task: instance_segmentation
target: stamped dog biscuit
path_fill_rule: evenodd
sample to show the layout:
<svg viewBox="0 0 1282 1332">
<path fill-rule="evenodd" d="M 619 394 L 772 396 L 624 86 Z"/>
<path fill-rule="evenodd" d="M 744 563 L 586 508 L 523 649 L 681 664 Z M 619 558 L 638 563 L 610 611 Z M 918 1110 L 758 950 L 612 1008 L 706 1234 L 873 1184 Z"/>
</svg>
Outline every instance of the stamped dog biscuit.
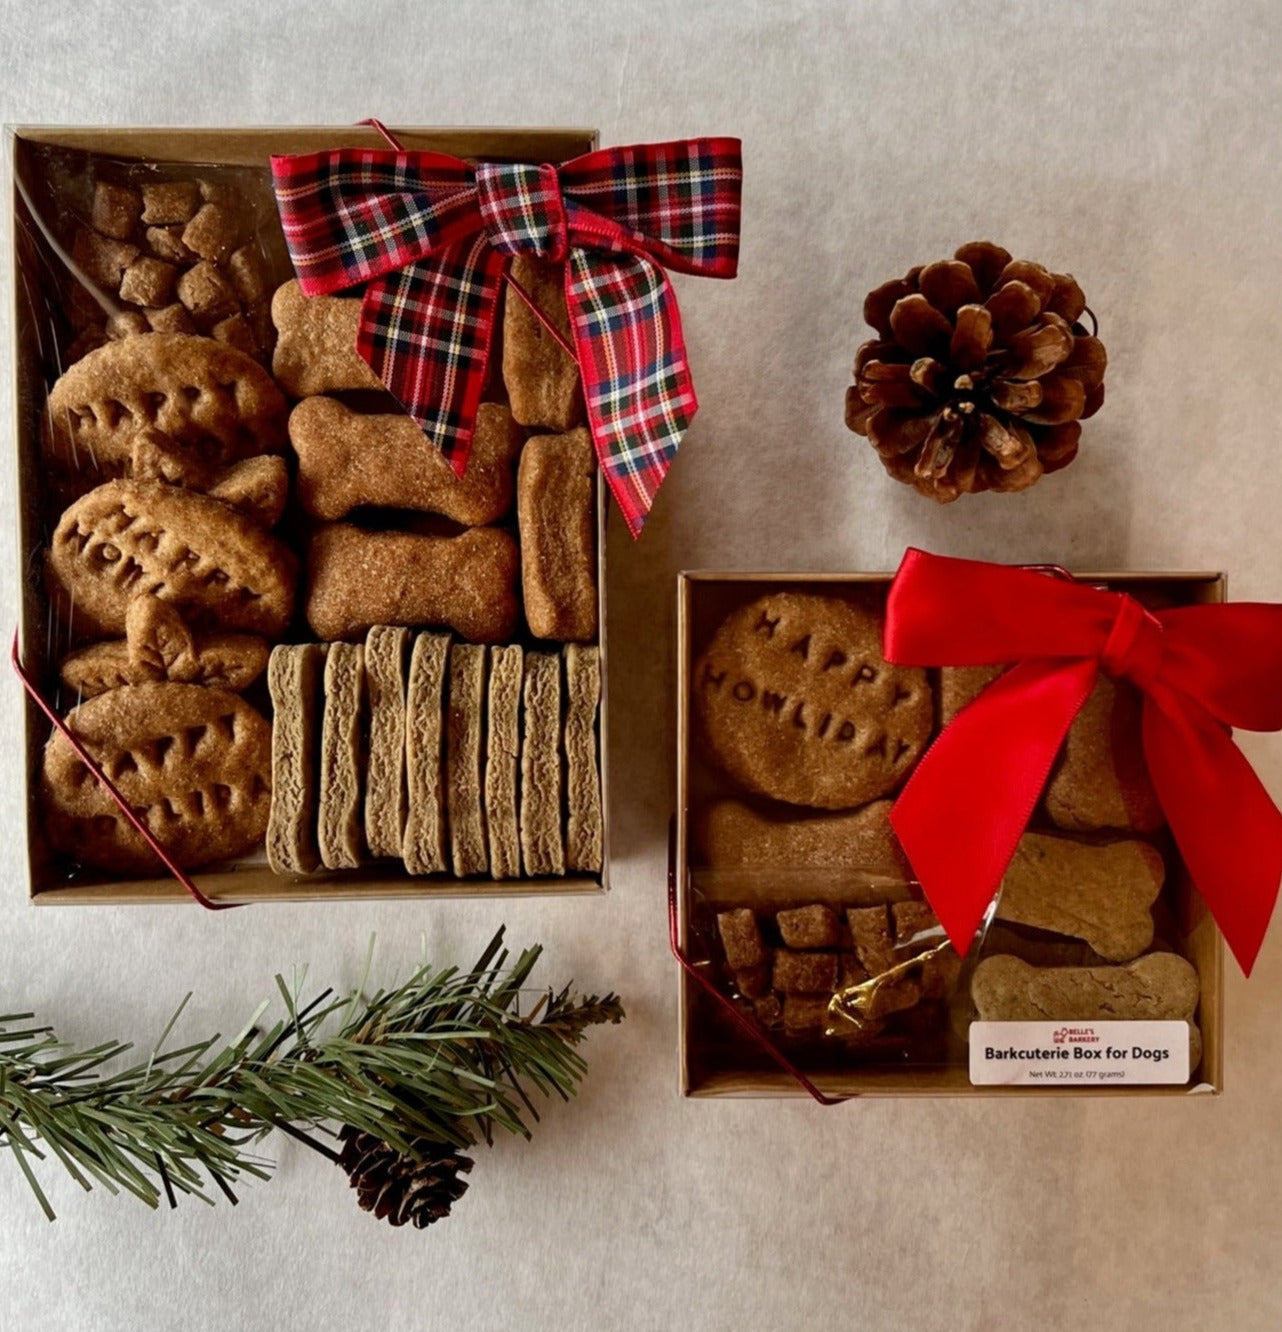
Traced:
<svg viewBox="0 0 1282 1332">
<path fill-rule="evenodd" d="M 162 682 L 119 687 L 85 702 L 66 715 L 66 724 L 168 853 L 185 869 L 246 854 L 260 844 L 267 826 L 271 796 L 271 727 L 259 712 L 234 693 L 197 685 Z M 140 874 L 160 869 L 158 860 L 60 732 L 54 731 L 46 745 L 40 783 L 49 845 L 97 868 Z"/>
<path fill-rule="evenodd" d="M 508 289 L 505 295 L 503 338 L 503 377 L 515 419 L 524 426 L 564 432 L 579 423 L 584 412 L 578 362 L 560 346 L 518 293 Z M 550 263 L 534 256 L 518 255 L 512 259 L 511 274 L 536 305 L 568 341 L 572 337 L 565 297 L 565 270 L 562 264 Z"/>
<path fill-rule="evenodd" d="M 205 494 L 157 482 L 118 480 L 104 483 L 72 504 L 60 518 L 47 555 L 51 589 L 86 636 L 107 636 L 124 632 L 130 602 L 148 594 L 177 607 L 189 624 L 279 636 L 293 611 L 296 569 L 292 552 L 242 513 Z"/>
<path fill-rule="evenodd" d="M 326 648 L 324 644 L 278 645 L 272 652 L 268 669 L 268 683 L 272 701 L 272 798 L 265 842 L 269 864 L 276 874 L 311 873 L 319 864 L 317 832 L 319 769 L 320 705 Z"/>
<path fill-rule="evenodd" d="M 924 670 L 887 665 L 880 651 L 881 627 L 879 616 L 839 598 L 782 590 L 759 598 L 728 615 L 693 669 L 694 714 L 705 754 L 745 790 L 792 804 L 829 809 L 852 808 L 888 794 L 900 784 L 924 749 L 933 723 L 933 700 Z"/>
<path fill-rule="evenodd" d="M 360 298 L 304 295 L 297 279 L 291 279 L 276 289 L 270 308 L 278 336 L 272 362 L 273 376 L 290 395 L 300 398 L 322 393 L 349 390 L 384 389 L 383 383 L 356 350 L 361 304 Z"/>
<path fill-rule="evenodd" d="M 465 475 L 458 477 L 443 453 L 429 442 L 416 422 L 406 414 L 361 414 L 334 399 L 315 395 L 297 404 L 289 419 L 289 437 L 298 457 L 298 497 L 305 511 L 324 520 L 340 519 L 356 507 L 371 505 L 439 513 L 468 527 L 498 522 L 510 509 L 514 488 L 514 465 L 524 437 L 505 405 L 481 403 Z"/>
<path fill-rule="evenodd" d="M 1125 829 L 1148 833 L 1162 826 L 1166 820 L 1150 780 L 1141 740 L 1141 696 L 1133 685 L 1101 675 L 1092 693 L 1070 727 L 1059 765 L 1046 789 L 1046 811 L 1053 823 L 1067 830 Z"/>
<path fill-rule="evenodd" d="M 486 647 L 456 643 L 450 648 L 446 736 L 446 788 L 452 867 L 457 878 L 486 873 L 489 866 L 485 822 L 482 767 L 483 761 L 484 698 L 486 683 Z"/>
<path fill-rule="evenodd" d="M 490 648 L 490 665 L 486 704 L 487 722 L 484 771 L 485 823 L 488 841 L 490 874 L 496 880 L 519 879 L 521 871 L 518 796 L 524 651 L 520 644 Z"/>
<path fill-rule="evenodd" d="M 155 428 L 207 464 L 221 466 L 249 456 L 282 450 L 286 432 L 286 401 L 266 371 L 250 357 L 213 339 L 178 333 L 157 333 L 110 342 L 85 356 L 64 373 L 50 392 L 42 433 L 46 456 L 63 470 L 78 470 L 99 480 L 123 474 L 129 464 L 133 438 L 146 427 Z"/>
<path fill-rule="evenodd" d="M 563 650 L 566 687 L 566 712 L 564 738 L 567 814 L 565 847 L 567 871 L 595 873 L 602 869 L 604 832 L 601 785 L 598 763 L 597 719 L 601 690 L 600 656 L 597 648 L 571 644 Z"/>
<path fill-rule="evenodd" d="M 1081 939 L 1106 961 L 1128 961 L 1146 950 L 1153 942 L 1154 924 L 1151 908 L 1164 883 L 1165 869 L 1160 852 L 1141 840 L 1124 840 L 1095 846 L 1055 836 L 1029 832 L 1022 838 L 1004 877 L 996 913 L 999 919 Z"/>
<path fill-rule="evenodd" d="M 997 955 L 980 962 L 971 979 L 971 993 L 981 1021 L 1094 1020 L 1135 1020 L 1192 1019 L 1201 990 L 1196 969 L 1176 953 L 1156 952 L 1119 966 L 1037 968 L 1011 956 Z"/>
<path fill-rule="evenodd" d="M 520 811 L 520 827 L 524 868 L 527 876 L 560 875 L 566 872 L 562 820 L 561 726 L 561 656 L 537 651 L 525 654 L 525 676 L 523 686 L 524 731 L 522 741 Z"/>
<path fill-rule="evenodd" d="M 561 435 L 533 437 L 526 442 L 518 470 L 517 501 L 521 546 L 522 586 L 527 621 L 535 637 L 565 641 L 591 641 L 597 634 L 597 592 L 594 520 L 595 459 L 589 433 L 582 428 Z"/>
<path fill-rule="evenodd" d="M 503 642 L 511 637 L 517 618 L 515 587 L 518 559 L 516 543 L 508 533 L 498 528 L 474 528 L 455 537 L 437 537 L 398 532 L 369 532 L 346 523 L 321 526 L 311 537 L 308 554 L 307 620 L 319 638 L 329 640 L 362 637 L 374 624 L 447 627 L 473 642 Z"/>
</svg>

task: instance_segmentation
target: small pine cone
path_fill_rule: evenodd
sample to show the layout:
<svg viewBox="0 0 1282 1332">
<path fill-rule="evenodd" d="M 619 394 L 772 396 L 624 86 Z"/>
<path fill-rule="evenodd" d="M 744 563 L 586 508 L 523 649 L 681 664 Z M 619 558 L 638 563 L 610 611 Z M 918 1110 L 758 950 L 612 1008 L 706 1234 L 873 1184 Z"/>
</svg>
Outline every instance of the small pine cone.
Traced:
<svg viewBox="0 0 1282 1332">
<path fill-rule="evenodd" d="M 340 1134 L 342 1145 L 339 1162 L 358 1194 L 359 1207 L 397 1227 L 409 1222 L 421 1229 L 448 1215 L 454 1202 L 467 1190 L 467 1182 L 459 1176 L 472 1170 L 473 1160 L 456 1152 L 450 1145 L 419 1138 L 413 1145 L 420 1159 L 403 1155 L 372 1135 L 344 1125 Z"/>
<path fill-rule="evenodd" d="M 1106 355 L 1103 344 L 1078 322 L 1086 308 L 1084 295 L 1072 276 L 1051 273 L 1039 264 L 1013 260 L 1007 251 L 989 242 L 975 242 L 958 248 L 955 258 L 911 269 L 905 277 L 879 286 L 864 301 L 864 318 L 879 335 L 858 349 L 854 370 L 855 382 L 846 392 L 847 427 L 870 440 L 889 474 L 942 504 L 968 492 L 1022 490 L 1074 460 L 1081 431 L 1079 421 L 1093 415 L 1103 402 Z"/>
</svg>

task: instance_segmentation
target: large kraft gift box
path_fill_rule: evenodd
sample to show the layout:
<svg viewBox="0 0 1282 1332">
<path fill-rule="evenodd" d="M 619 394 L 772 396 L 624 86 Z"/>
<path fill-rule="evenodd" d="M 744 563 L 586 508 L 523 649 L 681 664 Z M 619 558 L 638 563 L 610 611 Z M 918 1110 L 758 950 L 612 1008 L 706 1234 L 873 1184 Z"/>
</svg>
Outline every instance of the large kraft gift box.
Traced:
<svg viewBox="0 0 1282 1332">
<path fill-rule="evenodd" d="M 674 899 L 674 947 L 681 959 L 679 1070 L 681 1092 L 690 1097 L 1039 1094 L 1172 1095 L 1219 1092 L 1222 1087 L 1223 944 L 1218 928 L 1192 885 L 1166 828 L 1144 834 L 1165 860 L 1165 882 L 1152 908 L 1156 934 L 1147 949 L 1178 953 L 1195 968 L 1200 992 L 1191 1018 L 1198 1031 L 1185 1085 L 975 1086 L 969 1080 L 967 1030 L 976 1013 L 968 988 L 975 965 L 995 952 L 1018 951 L 1035 964 L 1100 963 L 1088 947 L 990 918 L 967 957 L 932 975 L 930 958 L 886 993 L 908 989 L 860 1039 L 835 1040 L 823 1012 L 833 991 L 868 974 L 845 975 L 866 957 L 858 923 L 872 918 L 892 940 L 906 922 L 935 922 L 885 816 L 890 798 L 849 815 L 796 808 L 789 814 L 711 758 L 696 704 L 697 672 L 713 669 L 703 656 L 719 627 L 763 598 L 782 593 L 844 600 L 882 615 L 891 574 L 690 573 L 678 576 L 678 742 L 677 807 L 671 871 Z M 1214 573 L 1084 573 L 1078 581 L 1128 593 L 1147 609 L 1224 602 L 1226 578 Z M 973 694 L 982 683 L 960 674 L 941 692 L 941 671 L 929 670 L 933 712 L 926 724 L 933 739 L 962 700 L 948 694 Z M 762 709 L 766 686 L 731 667 L 704 682 L 738 707 Z M 832 960 L 821 997 L 777 992 L 817 961 Z M 835 713 L 794 719 L 837 740 L 840 720 Z M 826 819 L 848 839 L 844 847 L 806 830 Z M 783 841 L 793 852 L 777 855 L 778 819 L 801 818 Z M 1060 833 L 1039 810 L 1029 828 L 1033 835 Z M 796 701 L 769 697 L 782 725 Z M 781 956 L 791 969 L 780 981 Z"/>
<path fill-rule="evenodd" d="M 58 660 L 68 647 L 67 630 L 52 611 L 41 564 L 58 511 L 49 471 L 42 459 L 41 420 L 49 388 L 63 367 L 68 343 L 93 314 L 65 308 L 75 283 L 64 256 L 93 273 L 130 260 L 141 247 L 151 256 L 151 232 L 184 274 L 198 256 L 183 250 L 180 226 L 149 229 L 147 242 L 122 230 L 113 241 L 112 197 L 105 196 L 103 216 L 90 216 L 93 179 L 119 180 L 134 188 L 147 180 L 200 185 L 204 201 L 225 202 L 251 218 L 250 247 L 257 250 L 268 292 L 293 276 L 272 197 L 271 156 L 377 144 L 373 130 L 358 127 L 262 129 L 138 129 L 17 127 L 7 130 L 6 154 L 13 184 L 16 394 L 14 440 L 21 542 L 21 620 L 17 652 L 28 677 L 62 713 L 77 699 L 58 694 Z M 195 873 L 201 893 L 218 905 L 271 900 L 598 892 L 607 886 L 608 828 L 601 828 L 600 872 L 570 872 L 556 878 L 411 876 L 397 860 L 382 859 L 348 869 L 297 874 L 273 874 L 262 851 Z M 176 878 L 158 872 L 128 875 L 71 864 L 48 839 L 38 790 L 42 755 L 51 730 L 39 707 L 28 698 L 23 735 L 31 898 L 36 904 L 186 902 L 190 894 Z M 558 163 L 596 148 L 596 133 L 588 129 L 397 129 L 405 149 L 437 151 L 472 161 Z M 607 818 L 605 678 L 605 494 L 598 469 L 595 490 L 597 621 L 601 685 L 595 744 L 601 787 L 601 818 Z M 119 271 L 110 283 L 124 303 L 157 307 L 164 298 L 187 332 L 172 286 L 173 268 L 148 258 L 135 274 L 137 290 L 119 288 Z M 271 367 L 262 339 L 274 335 L 265 320 L 266 306 L 242 309 L 232 301 L 224 331 Z M 487 398 L 503 395 L 500 311 Z M 299 545 L 293 489 L 278 536 Z M 314 638 L 299 612 L 282 638 L 296 643 Z M 560 647 L 532 639 L 519 618 L 515 641 L 527 648 Z M 261 679 L 250 691 L 256 706 L 268 713 L 267 689 Z M 170 282 L 165 294 L 147 290 L 150 281 Z M 515 533 L 515 517 L 502 520 Z"/>
</svg>

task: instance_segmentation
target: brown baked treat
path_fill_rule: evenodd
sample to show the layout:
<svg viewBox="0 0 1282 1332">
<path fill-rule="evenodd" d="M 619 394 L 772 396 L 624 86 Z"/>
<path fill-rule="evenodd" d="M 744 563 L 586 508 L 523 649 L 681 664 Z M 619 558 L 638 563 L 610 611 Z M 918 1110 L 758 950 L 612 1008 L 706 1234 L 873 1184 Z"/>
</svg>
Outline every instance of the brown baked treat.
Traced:
<svg viewBox="0 0 1282 1332">
<path fill-rule="evenodd" d="M 717 916 L 717 926 L 728 965 L 735 971 L 750 969 L 761 965 L 770 957 L 762 938 L 755 914 L 746 908 L 719 912 Z"/>
<path fill-rule="evenodd" d="M 362 705 L 364 690 L 364 650 L 361 644 L 335 643 L 328 646 L 323 676 L 324 706 L 321 734 L 318 821 L 318 844 L 321 860 L 328 869 L 354 868 L 360 864 L 363 852 L 361 806 L 363 788 L 364 756 Z"/>
<path fill-rule="evenodd" d="M 1151 953 L 1122 966 L 1040 969 L 1008 956 L 993 956 L 979 963 L 971 979 L 971 994 L 981 1020 L 1003 1021 L 1071 1020 L 1075 1021 L 1191 1019 L 1198 1003 L 1200 985 L 1197 971 L 1188 961 L 1174 953 Z"/>
<path fill-rule="evenodd" d="M 772 967 L 768 961 L 757 966 L 734 972 L 735 985 L 740 994 L 747 998 L 760 999 L 771 992 L 772 976 Z"/>
<path fill-rule="evenodd" d="M 815 904 L 777 912 L 776 919 L 783 942 L 787 948 L 803 950 L 836 948 L 839 940 L 839 925 L 836 913 L 828 905 Z"/>
<path fill-rule="evenodd" d="M 145 246 L 148 253 L 154 257 L 176 265 L 188 265 L 194 261 L 195 257 L 182 241 L 182 226 L 149 226 L 144 233 Z"/>
<path fill-rule="evenodd" d="M 251 241 L 237 248 L 230 256 L 227 265 L 230 278 L 238 296 L 244 305 L 253 306 L 264 302 L 268 295 L 268 277 L 265 261 L 256 243 Z"/>
<path fill-rule="evenodd" d="M 782 1012 L 783 1027 L 786 1034 L 792 1037 L 805 1037 L 822 1035 L 826 1031 L 829 1020 L 829 997 L 791 993 L 784 996 Z"/>
<path fill-rule="evenodd" d="M 326 648 L 324 644 L 280 645 L 272 651 L 267 675 L 273 710 L 272 735 L 272 801 L 266 837 L 268 861 L 275 874 L 310 873 L 319 865 L 317 834 L 321 697 Z"/>
<path fill-rule="evenodd" d="M 221 264 L 228 260 L 239 241 L 239 229 L 235 219 L 218 203 L 204 203 L 187 224 L 182 234 L 183 245 L 202 259 Z"/>
<path fill-rule="evenodd" d="M 186 308 L 179 302 L 174 302 L 159 309 L 147 310 L 145 314 L 150 330 L 157 333 L 177 333 L 195 335 L 198 331 L 195 324 Z"/>
<path fill-rule="evenodd" d="M 267 530 L 274 527 L 283 514 L 289 491 L 289 472 L 285 460 L 278 455 L 264 454 L 235 463 L 215 474 L 208 488 L 208 495 L 234 508 Z"/>
<path fill-rule="evenodd" d="M 182 274 L 177 283 L 178 298 L 201 328 L 207 328 L 239 310 L 239 301 L 231 282 L 217 265 L 208 261 L 200 261 Z"/>
<path fill-rule="evenodd" d="M 487 695 L 487 719 L 484 776 L 485 823 L 488 841 L 490 874 L 496 881 L 520 878 L 521 866 L 518 799 L 518 780 L 521 744 L 521 698 L 524 668 L 524 652 L 520 645 L 490 648 L 490 668 Z"/>
<path fill-rule="evenodd" d="M 578 429 L 562 435 L 533 437 L 526 442 L 518 470 L 517 503 L 522 559 L 522 583 L 527 623 L 535 637 L 565 641 L 590 641 L 596 637 L 598 607 L 594 524 L 595 458 L 587 429 Z"/>
<path fill-rule="evenodd" d="M 177 276 L 177 270 L 173 265 L 157 258 L 142 256 L 135 260 L 124 272 L 119 291 L 121 298 L 133 304 L 155 308 L 164 306 L 171 301 Z"/>
<path fill-rule="evenodd" d="M 529 877 L 565 874 L 565 864 L 562 819 L 561 724 L 561 656 L 527 651 L 523 687 L 523 731 L 521 761 L 520 826 L 524 870 Z"/>
<path fill-rule="evenodd" d="M 772 989 L 785 994 L 832 994 L 835 990 L 838 977 L 838 955 L 834 952 L 792 952 L 786 949 L 778 949 L 774 955 Z"/>
<path fill-rule="evenodd" d="M 141 190 L 143 206 L 141 221 L 146 224 L 185 224 L 195 215 L 200 203 L 200 194 L 198 182 L 191 180 L 146 183 Z"/>
<path fill-rule="evenodd" d="M 91 220 L 94 230 L 106 236 L 126 241 L 132 237 L 141 215 L 143 204 L 139 192 L 131 187 L 100 180 L 95 182 L 92 199 Z"/>
<path fill-rule="evenodd" d="M 101 485 L 71 505 L 60 519 L 47 556 L 51 590 L 83 634 L 99 637 L 123 633 L 130 601 L 149 593 L 179 608 L 189 624 L 253 632 L 270 638 L 279 636 L 293 613 L 295 559 L 286 547 L 232 507 L 197 492 L 157 482 L 118 480 Z"/>
<path fill-rule="evenodd" d="M 517 292 L 508 290 L 505 295 L 503 339 L 503 377 L 515 419 L 524 426 L 562 432 L 580 423 L 584 412 L 578 362 L 559 345 Z M 573 340 L 565 296 L 565 265 L 551 263 L 534 256 L 515 255 L 511 265 L 511 275 L 568 342 Z"/>
<path fill-rule="evenodd" d="M 456 878 L 484 874 L 489 869 L 483 793 L 482 762 L 482 742 L 486 677 L 486 647 L 455 643 L 450 649 L 446 736 L 446 789 L 452 865 Z"/>
<path fill-rule="evenodd" d="M 1116 682 L 1103 674 L 1069 729 L 1061 761 L 1045 792 L 1046 813 L 1057 826 L 1069 830 L 1125 829 L 1151 833 L 1166 822 L 1148 773 L 1141 737 L 1141 695 L 1126 681 Z"/>
<path fill-rule="evenodd" d="M 990 666 L 944 667 L 939 670 L 939 702 L 940 726 L 946 725 L 966 706 L 1006 670 L 1004 665 Z"/>
<path fill-rule="evenodd" d="M 515 581 L 518 557 L 515 542 L 507 532 L 493 528 L 472 529 L 456 537 L 435 537 L 396 532 L 369 532 L 343 523 L 319 527 L 311 537 L 308 554 L 309 577 L 306 618 L 319 638 L 330 640 L 363 636 L 375 624 L 448 627 L 474 642 L 501 642 L 511 637 L 516 619 Z"/>
<path fill-rule="evenodd" d="M 450 642 L 448 635 L 422 633 L 416 637 L 412 651 L 406 705 L 406 754 L 408 810 L 403 842 L 403 856 L 408 873 L 415 875 L 442 873 L 447 869 L 444 832 L 446 802 L 444 780 L 444 693 Z"/>
<path fill-rule="evenodd" d="M 192 635 L 176 609 L 152 595 L 134 598 L 126 613 L 126 638 L 94 644 L 69 655 L 60 666 L 60 679 L 84 699 L 121 686 L 164 680 L 213 686 L 239 693 L 266 669 L 269 648 L 265 640 L 256 636 L 232 634 Z"/>
<path fill-rule="evenodd" d="M 928 742 L 933 722 L 933 701 L 924 670 L 889 666 L 881 655 L 881 617 L 841 598 L 782 590 L 759 598 L 728 615 L 693 669 L 694 712 L 699 740 L 705 755 L 745 790 L 789 803 L 829 809 L 853 808 L 895 790 Z"/>
<path fill-rule="evenodd" d="M 136 245 L 101 235 L 87 228 L 79 228 L 76 233 L 72 246 L 72 260 L 94 286 L 118 293 L 125 269 L 138 257 L 139 251 Z"/>
<path fill-rule="evenodd" d="M 780 815 L 764 812 L 735 800 L 719 800 L 710 805 L 700 823 L 700 841 L 707 864 L 713 868 L 807 868 L 873 872 L 879 874 L 901 876 L 907 873 L 907 864 L 889 821 L 892 800 L 876 801 L 850 812 L 815 815 Z"/>
<path fill-rule="evenodd" d="M 920 901 L 905 901 L 892 904 L 890 908 L 893 931 L 897 948 L 906 953 L 920 951 L 944 942 L 944 936 L 937 917 L 928 904 Z"/>
<path fill-rule="evenodd" d="M 200 686 L 165 682 L 122 686 L 83 703 L 68 714 L 64 721 L 168 853 L 185 869 L 246 854 L 260 843 L 267 825 L 271 791 L 271 726 L 257 711 L 234 693 Z M 59 731 L 54 731 L 45 748 L 40 785 L 49 845 L 91 866 L 120 873 L 148 873 L 160 870 L 158 860 Z"/>
<path fill-rule="evenodd" d="M 753 1011 L 758 1021 L 762 1026 L 772 1027 L 782 1019 L 783 1007 L 778 997 L 771 992 L 753 1001 Z"/>
<path fill-rule="evenodd" d="M 604 821 L 600 775 L 597 759 L 598 746 L 596 729 L 601 689 L 599 648 L 568 644 L 563 653 L 566 688 L 566 713 L 564 739 L 567 811 L 566 830 L 566 864 L 568 872 L 601 872 L 604 855 Z"/>
<path fill-rule="evenodd" d="M 214 323 L 210 331 L 210 336 L 216 340 L 232 347 L 251 357 L 256 357 L 261 349 L 256 335 L 249 321 L 242 312 L 238 311 Z"/>
<path fill-rule="evenodd" d="M 327 392 L 384 388 L 382 382 L 356 350 L 361 302 L 359 298 L 304 295 L 297 280 L 291 280 L 278 287 L 271 302 L 272 318 L 278 335 L 272 363 L 273 376 L 290 395 L 299 398 Z"/>
<path fill-rule="evenodd" d="M 43 439 L 46 456 L 64 469 L 81 469 L 98 479 L 122 474 L 129 461 L 135 436 L 148 427 L 157 429 L 209 465 L 223 465 L 256 454 L 281 451 L 285 438 L 286 406 L 282 395 L 260 365 L 236 350 L 214 340 L 174 333 L 158 333 L 107 344 L 88 354 L 63 374 L 50 392 Z"/>
<path fill-rule="evenodd" d="M 1004 878 L 997 906 L 997 918 L 1083 939 L 1100 956 L 1111 961 L 1126 961 L 1149 949 L 1154 935 L 1152 908 L 1164 882 L 1165 871 L 1161 853 L 1145 842 L 1130 839 L 1095 846 L 1057 836 L 1029 833 L 1021 839 Z"/>
<path fill-rule="evenodd" d="M 922 983 L 918 976 L 906 974 L 880 982 L 874 981 L 862 1016 L 873 1022 L 883 1021 L 892 1015 L 915 1007 L 923 997 Z"/>
<path fill-rule="evenodd" d="M 476 430 L 464 477 L 457 476 L 445 455 L 430 442 L 416 422 L 406 414 L 359 414 L 335 399 L 317 396 L 303 399 L 289 417 L 289 436 L 298 458 L 298 497 L 304 509 L 314 517 L 334 521 L 360 506 L 371 505 L 440 513 L 468 527 L 498 522 L 510 510 L 514 486 L 514 465 L 524 439 L 506 406 L 484 402 L 478 409 Z"/>
<path fill-rule="evenodd" d="M 366 844 L 372 856 L 401 858 L 407 809 L 407 797 L 405 769 L 407 664 L 413 636 L 409 629 L 378 625 L 370 630 L 365 640 L 364 661 L 369 724 L 369 742 L 364 811 Z"/>
<path fill-rule="evenodd" d="M 861 965 L 870 976 L 876 976 L 886 971 L 895 964 L 896 958 L 885 905 L 848 910 L 846 914 L 855 950 Z"/>
</svg>

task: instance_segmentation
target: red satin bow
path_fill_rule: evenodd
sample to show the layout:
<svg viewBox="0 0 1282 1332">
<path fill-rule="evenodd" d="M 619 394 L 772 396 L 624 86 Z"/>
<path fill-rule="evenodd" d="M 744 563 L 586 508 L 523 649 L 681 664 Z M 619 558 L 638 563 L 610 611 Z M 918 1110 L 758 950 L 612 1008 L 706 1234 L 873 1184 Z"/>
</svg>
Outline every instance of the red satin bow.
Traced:
<svg viewBox="0 0 1282 1332">
<path fill-rule="evenodd" d="M 1232 726 L 1259 731 L 1282 730 L 1282 605 L 1251 603 L 1196 605 L 1151 614 L 1129 597 L 1007 566 L 936 556 L 910 548 L 889 591 L 884 645 L 886 660 L 906 666 L 1018 663 L 985 690 L 937 737 L 896 802 L 891 819 L 922 887 L 958 951 L 966 952 L 1032 814 L 1068 728 L 1095 685 L 1099 670 L 1134 683 L 1143 693 L 1142 735 L 1150 776 L 1189 872 L 1243 971 L 1249 975 L 1264 937 L 1282 878 L 1282 815 L 1229 735 Z"/>
</svg>

